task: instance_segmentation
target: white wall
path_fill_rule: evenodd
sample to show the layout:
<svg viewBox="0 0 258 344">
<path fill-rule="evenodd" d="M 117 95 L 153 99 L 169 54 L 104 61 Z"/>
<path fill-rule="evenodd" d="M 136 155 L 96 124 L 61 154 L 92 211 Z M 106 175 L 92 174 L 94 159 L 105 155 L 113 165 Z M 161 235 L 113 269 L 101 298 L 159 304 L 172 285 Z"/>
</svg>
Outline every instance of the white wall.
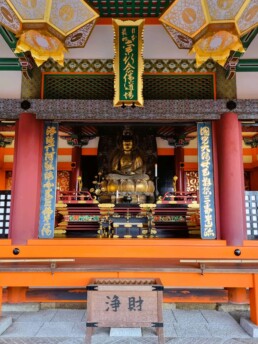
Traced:
<svg viewBox="0 0 258 344">
<path fill-rule="evenodd" d="M 169 149 L 174 148 L 168 144 L 168 141 L 159 137 L 157 137 L 156 140 L 157 148 L 171 148 Z"/>
<path fill-rule="evenodd" d="M 258 54 L 257 48 L 258 46 L 258 36 L 256 36 L 251 43 L 247 50 L 244 54 L 242 58 L 245 59 L 257 58 Z"/>
<path fill-rule="evenodd" d="M 178 49 L 162 25 L 146 25 L 144 29 L 144 47 L 143 56 L 147 59 L 193 59 L 195 55 L 189 55 L 187 49 Z M 71 49 L 65 56 L 65 58 L 90 59 L 111 59 L 114 57 L 113 40 L 113 29 L 112 25 L 96 25 L 85 47 L 80 49 Z M 238 72 L 236 77 L 237 91 L 237 99 L 258 99 L 258 72 L 254 73 L 248 73 Z M 21 90 L 21 72 L 0 71 L 0 98 L 20 98 Z M 257 48 L 258 44 L 258 35 L 251 44 L 243 58 L 257 58 L 258 54 Z M 13 53 L 0 35 L 0 57 L 14 57 Z"/>
<path fill-rule="evenodd" d="M 237 97 L 239 99 L 258 99 L 258 72 L 238 72 L 236 76 Z"/>
<path fill-rule="evenodd" d="M 20 71 L 0 71 L 0 98 L 12 98 L 19 99 L 21 95 L 21 78 L 22 76 Z M 2 36 L 0 34 L 0 57 L 3 58 L 14 58 L 15 56 L 14 54 L 7 44 L 4 40 Z"/>
<path fill-rule="evenodd" d="M 258 72 L 238 72 L 236 76 L 237 94 L 237 98 L 240 99 L 258 99 Z M 244 54 L 241 59 L 257 59 L 258 57 L 258 49 L 257 51 L 258 43 L 258 37 L 257 35 Z"/>
<path fill-rule="evenodd" d="M 15 55 L 11 49 L 10 49 L 8 45 L 5 41 L 1 35 L 0 36 L 0 57 L 3 58 L 14 58 L 15 56 Z"/>
<path fill-rule="evenodd" d="M 144 29 L 144 43 L 143 56 L 147 59 L 185 59 L 189 58 L 193 59 L 195 55 L 188 55 L 188 50 L 182 49 L 178 49 L 177 47 L 164 28 L 160 25 L 146 25 Z M 112 25 L 96 25 L 93 30 L 85 47 L 86 48 L 71 49 L 65 56 L 65 58 L 84 59 L 109 59 L 114 57 L 113 38 L 113 29 Z"/>
<path fill-rule="evenodd" d="M 10 98 L 15 99 L 20 99 L 21 97 L 21 79 L 22 75 L 20 71 L 0 71 L 0 98 L 2 99 L 6 99 Z"/>
</svg>

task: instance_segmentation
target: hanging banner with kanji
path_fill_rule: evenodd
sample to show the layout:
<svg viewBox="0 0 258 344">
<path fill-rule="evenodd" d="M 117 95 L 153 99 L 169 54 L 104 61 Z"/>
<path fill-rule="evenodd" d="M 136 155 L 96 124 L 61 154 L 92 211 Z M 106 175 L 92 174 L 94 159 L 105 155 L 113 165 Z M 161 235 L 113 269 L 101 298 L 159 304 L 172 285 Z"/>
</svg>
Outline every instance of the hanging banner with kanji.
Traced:
<svg viewBox="0 0 258 344">
<path fill-rule="evenodd" d="M 199 179 L 200 211 L 201 233 L 201 237 L 204 239 L 215 239 L 216 237 L 215 209 L 214 190 L 213 158 L 212 143 L 212 128 L 210 122 L 203 122 L 197 124 L 198 139 L 198 167 Z"/>
<path fill-rule="evenodd" d="M 40 209 L 39 232 L 39 238 L 53 238 L 54 236 L 55 215 L 56 193 L 57 166 L 58 144 L 58 123 L 50 122 L 46 122 L 44 126 L 44 138 L 42 160 L 42 175 L 41 190 Z"/>
<path fill-rule="evenodd" d="M 143 84 L 142 76 L 144 69 L 144 62 L 142 54 L 143 52 L 143 36 L 144 18 L 136 21 L 124 21 L 117 19 L 113 19 L 114 35 L 114 47 L 115 51 L 114 64 L 114 71 L 115 75 L 114 88 L 115 93 L 114 98 L 114 106 L 143 106 L 143 94 L 142 96 Z"/>
</svg>

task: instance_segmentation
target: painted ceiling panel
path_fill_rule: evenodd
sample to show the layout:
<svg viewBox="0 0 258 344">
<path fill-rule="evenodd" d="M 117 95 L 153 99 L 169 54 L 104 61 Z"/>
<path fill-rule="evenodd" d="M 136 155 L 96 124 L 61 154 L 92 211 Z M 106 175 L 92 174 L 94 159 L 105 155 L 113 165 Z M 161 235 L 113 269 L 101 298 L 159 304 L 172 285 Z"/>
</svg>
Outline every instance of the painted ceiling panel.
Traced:
<svg viewBox="0 0 258 344">
<path fill-rule="evenodd" d="M 145 17 L 159 17 L 160 15 L 173 1 L 169 0 L 158 0 L 156 1 L 138 0 L 89 0 L 89 3 L 97 10 L 98 10 L 101 17 Z"/>
</svg>

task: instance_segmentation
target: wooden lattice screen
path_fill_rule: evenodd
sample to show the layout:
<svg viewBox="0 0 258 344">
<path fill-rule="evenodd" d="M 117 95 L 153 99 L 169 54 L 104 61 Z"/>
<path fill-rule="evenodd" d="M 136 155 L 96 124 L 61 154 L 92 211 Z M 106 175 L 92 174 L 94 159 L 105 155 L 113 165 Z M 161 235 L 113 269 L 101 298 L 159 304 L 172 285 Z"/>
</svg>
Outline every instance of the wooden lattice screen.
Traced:
<svg viewBox="0 0 258 344">
<path fill-rule="evenodd" d="M 9 232 L 10 210 L 11 202 L 11 191 L 4 190 L 0 190 L 0 238 L 6 238 Z"/>
<path fill-rule="evenodd" d="M 247 236 L 249 240 L 258 238 L 258 192 L 256 191 L 245 191 L 245 199 L 246 215 L 247 235 Z"/>
</svg>

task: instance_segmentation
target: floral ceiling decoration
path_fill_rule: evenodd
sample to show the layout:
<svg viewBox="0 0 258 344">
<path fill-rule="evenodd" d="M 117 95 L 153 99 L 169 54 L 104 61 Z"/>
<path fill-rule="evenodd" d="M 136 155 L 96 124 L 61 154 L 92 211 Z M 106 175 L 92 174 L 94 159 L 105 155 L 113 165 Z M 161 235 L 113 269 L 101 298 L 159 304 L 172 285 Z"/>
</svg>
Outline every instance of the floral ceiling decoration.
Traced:
<svg viewBox="0 0 258 344">
<path fill-rule="evenodd" d="M 84 46 L 93 28 L 97 18 L 99 17 L 98 13 L 83 0 L 23 0 L 0 0 L 0 24 L 15 34 L 19 37 L 16 48 L 16 53 L 30 51 L 33 58 L 38 66 L 50 58 L 50 57 L 62 65 L 64 60 L 64 53 L 67 48 L 82 47 Z"/>
<path fill-rule="evenodd" d="M 258 26 L 258 5 L 257 0 L 175 0 L 159 18 L 167 31 L 179 48 L 188 48 L 190 53 L 195 53 L 197 66 L 199 66 L 210 58 L 224 66 L 231 51 L 236 51 L 245 52 L 241 41 L 241 37 L 253 29 Z"/>
</svg>

